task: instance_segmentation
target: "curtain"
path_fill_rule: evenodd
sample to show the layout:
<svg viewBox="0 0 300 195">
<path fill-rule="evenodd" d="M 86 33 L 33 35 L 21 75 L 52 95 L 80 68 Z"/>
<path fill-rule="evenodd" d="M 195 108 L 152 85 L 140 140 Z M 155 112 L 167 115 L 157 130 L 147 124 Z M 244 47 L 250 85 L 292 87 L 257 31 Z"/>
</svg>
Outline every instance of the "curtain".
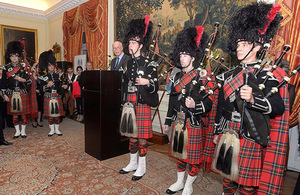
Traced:
<svg viewBox="0 0 300 195">
<path fill-rule="evenodd" d="M 82 17 L 80 13 L 80 6 L 77 7 L 69 11 L 64 12 L 63 21 L 63 39 L 64 53 L 64 57 L 65 61 L 73 62 L 74 60 L 75 55 L 77 55 L 81 54 L 81 50 L 83 33 L 83 24 Z"/>
<path fill-rule="evenodd" d="M 107 24 L 108 16 L 107 12 L 108 8 L 107 0 L 91 0 L 83 4 L 83 11 L 82 15 L 84 20 L 84 26 L 86 38 L 86 43 L 89 61 L 92 61 L 95 69 L 107 69 Z"/>
<path fill-rule="evenodd" d="M 300 0 L 278 0 L 277 3 L 281 4 L 281 12 L 284 17 L 281 24 L 282 28 L 279 33 L 279 39 L 285 41 L 280 41 L 283 45 L 279 48 L 286 44 L 291 45 L 291 49 L 289 53 L 285 57 L 290 63 L 290 72 L 296 68 L 300 63 L 300 41 L 299 37 L 300 33 Z M 298 120 L 297 118 L 300 106 L 300 92 L 299 88 L 300 82 L 300 73 L 291 78 L 290 84 L 294 85 L 296 89 L 296 95 L 294 103 L 292 110 L 290 114 L 290 126 L 296 126 Z"/>
<path fill-rule="evenodd" d="M 74 56 L 81 54 L 81 49 L 83 34 L 83 25 L 85 31 L 87 51 L 88 55 L 88 60 L 93 62 L 94 69 L 107 69 L 107 19 L 108 17 L 107 12 L 108 8 L 108 4 L 107 0 L 91 0 L 73 9 L 64 13 L 63 24 L 63 33 L 64 57 L 66 61 L 74 62 Z"/>
</svg>

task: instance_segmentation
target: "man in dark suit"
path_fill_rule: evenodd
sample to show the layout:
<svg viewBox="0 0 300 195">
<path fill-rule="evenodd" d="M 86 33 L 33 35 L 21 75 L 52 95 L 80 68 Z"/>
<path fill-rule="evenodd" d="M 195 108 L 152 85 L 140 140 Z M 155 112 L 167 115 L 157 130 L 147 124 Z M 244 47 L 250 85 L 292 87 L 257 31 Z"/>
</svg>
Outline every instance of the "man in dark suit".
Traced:
<svg viewBox="0 0 300 195">
<path fill-rule="evenodd" d="M 119 41 L 115 41 L 112 46 L 113 46 L 113 50 L 116 57 L 111 61 L 111 70 L 122 71 L 123 71 L 123 65 L 131 58 L 123 52 L 123 46 L 121 42 Z"/>
<path fill-rule="evenodd" d="M 65 77 L 64 83 L 63 87 L 65 88 L 65 92 L 63 100 L 63 103 L 67 105 L 69 112 L 70 118 L 73 118 L 75 103 L 74 105 L 74 100 L 72 96 L 73 85 L 72 87 L 73 82 L 75 82 L 76 75 L 73 72 L 73 68 L 72 66 L 68 66 L 67 71 Z M 64 110 L 64 116 L 66 116 L 66 110 Z"/>
</svg>

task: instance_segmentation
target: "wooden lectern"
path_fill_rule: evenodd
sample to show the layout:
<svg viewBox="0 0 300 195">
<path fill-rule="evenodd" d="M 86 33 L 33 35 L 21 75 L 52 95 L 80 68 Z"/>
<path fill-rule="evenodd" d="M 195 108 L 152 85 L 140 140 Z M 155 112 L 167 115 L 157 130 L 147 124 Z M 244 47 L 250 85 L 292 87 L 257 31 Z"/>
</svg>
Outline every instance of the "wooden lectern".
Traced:
<svg viewBox="0 0 300 195">
<path fill-rule="evenodd" d="M 84 99 L 85 133 L 85 152 L 99 160 L 104 160 L 110 158 L 129 152 L 128 145 L 129 140 L 122 138 L 119 132 L 119 124 L 121 113 L 120 109 L 121 105 L 121 73 L 117 71 L 105 71 L 96 70 L 92 71 L 84 71 L 84 89 L 83 93 Z"/>
</svg>

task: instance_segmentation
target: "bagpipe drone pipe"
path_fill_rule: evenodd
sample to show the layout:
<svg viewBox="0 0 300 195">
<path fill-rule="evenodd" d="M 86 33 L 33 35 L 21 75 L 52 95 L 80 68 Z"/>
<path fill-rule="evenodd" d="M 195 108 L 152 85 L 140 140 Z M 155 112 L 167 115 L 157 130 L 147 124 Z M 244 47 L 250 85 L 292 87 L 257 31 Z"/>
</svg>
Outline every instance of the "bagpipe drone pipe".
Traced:
<svg viewBox="0 0 300 195">
<path fill-rule="evenodd" d="M 157 29 L 150 45 L 150 47 L 147 52 L 144 66 L 138 66 L 139 68 L 139 77 L 142 78 L 150 79 L 152 78 L 152 74 L 157 71 L 157 69 L 160 64 L 165 59 L 160 59 L 158 63 L 153 60 L 150 61 L 151 49 L 156 47 L 155 46 L 157 45 L 158 37 L 161 26 L 161 24 L 157 24 Z M 157 107 L 159 102 L 159 97 L 157 92 L 153 93 L 149 93 L 146 89 L 145 86 L 138 86 L 138 93 L 141 94 L 142 97 L 146 104 L 152 107 Z M 152 68 L 151 72 L 146 75 L 145 76 L 146 70 L 146 66 L 149 70 L 149 67 Z M 158 80 L 157 78 L 153 78 L 154 82 L 157 82 Z M 137 64 L 137 61 L 135 57 L 134 58 L 134 59 Z M 154 58 L 154 54 L 153 53 L 152 59 Z"/>
</svg>

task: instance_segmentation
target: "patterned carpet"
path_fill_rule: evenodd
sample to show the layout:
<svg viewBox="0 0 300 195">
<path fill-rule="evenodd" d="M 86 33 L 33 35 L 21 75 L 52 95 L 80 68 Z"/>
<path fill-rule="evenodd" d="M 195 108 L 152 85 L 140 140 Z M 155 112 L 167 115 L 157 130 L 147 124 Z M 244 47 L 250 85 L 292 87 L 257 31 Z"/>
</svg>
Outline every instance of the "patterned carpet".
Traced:
<svg viewBox="0 0 300 195">
<path fill-rule="evenodd" d="M 135 182 L 131 181 L 132 173 L 125 175 L 121 175 L 117 172 L 123 167 L 126 166 L 129 160 L 129 155 L 127 154 L 103 161 L 97 160 L 84 152 L 84 125 L 75 121 L 66 118 L 61 125 L 62 137 L 55 136 L 48 138 L 49 128 L 45 120 L 43 128 L 34 128 L 28 124 L 27 133 L 28 137 L 25 139 L 19 138 L 15 140 L 12 138 L 15 132 L 14 128 L 5 128 L 4 133 L 7 141 L 13 142 L 12 146 L 0 146 L 0 194 L 120 194 L 124 195 L 135 194 L 165 194 L 165 190 L 176 181 L 176 160 L 165 154 L 150 150 L 147 156 L 147 174 L 139 181 Z M 221 179 L 217 174 L 200 172 L 197 179 L 194 184 L 194 194 L 221 194 Z"/>
</svg>

